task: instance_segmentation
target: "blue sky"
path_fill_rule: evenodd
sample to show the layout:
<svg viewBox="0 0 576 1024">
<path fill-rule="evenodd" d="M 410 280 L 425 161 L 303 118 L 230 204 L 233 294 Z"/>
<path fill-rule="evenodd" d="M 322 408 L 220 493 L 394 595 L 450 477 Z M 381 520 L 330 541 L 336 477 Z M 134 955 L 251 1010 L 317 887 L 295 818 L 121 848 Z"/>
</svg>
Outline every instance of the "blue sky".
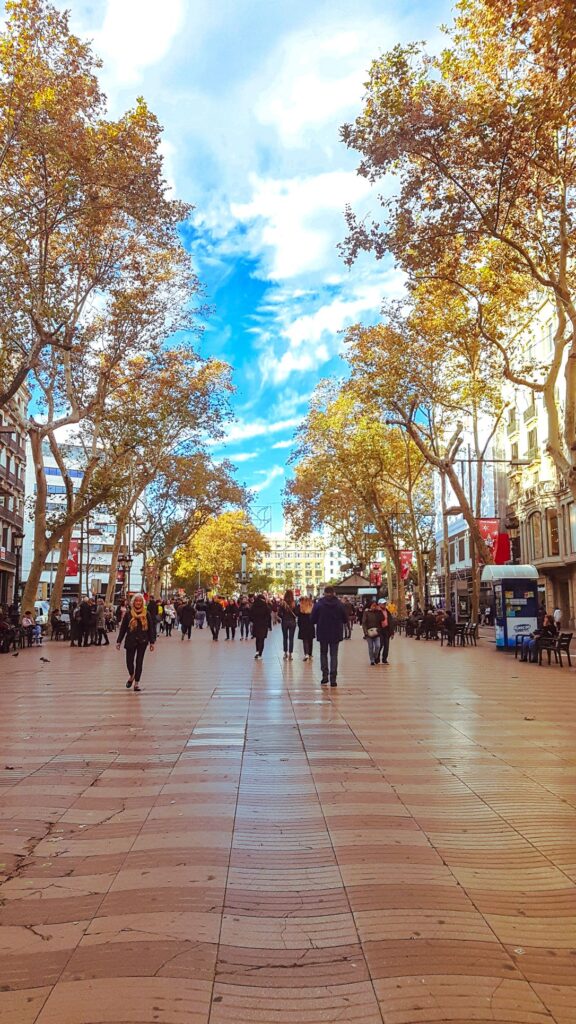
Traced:
<svg viewBox="0 0 576 1024">
<path fill-rule="evenodd" d="M 359 211 L 377 210 L 376 197 L 355 173 L 356 159 L 339 141 L 339 126 L 359 112 L 369 60 L 399 41 L 424 38 L 436 49 L 439 39 L 438 25 L 449 20 L 450 3 L 437 0 L 175 0 L 58 0 L 58 6 L 71 8 L 73 29 L 92 38 L 104 62 L 102 81 L 114 115 L 132 104 L 142 93 L 165 127 L 163 146 L 167 177 L 177 195 L 196 206 L 186 235 L 214 312 L 207 326 L 201 351 L 227 359 L 234 367 L 237 392 L 234 401 L 236 422 L 230 426 L 226 445 L 215 449 L 216 457 L 228 456 L 239 465 L 239 478 L 256 491 L 256 504 L 272 505 L 274 529 L 282 527 L 281 493 L 286 478 L 290 441 L 317 381 L 342 372 L 340 331 L 352 322 L 376 320 L 382 297 L 396 293 L 402 284 L 393 267 L 364 258 L 349 272 L 335 250 L 345 233 L 343 210 L 348 201 Z"/>
</svg>

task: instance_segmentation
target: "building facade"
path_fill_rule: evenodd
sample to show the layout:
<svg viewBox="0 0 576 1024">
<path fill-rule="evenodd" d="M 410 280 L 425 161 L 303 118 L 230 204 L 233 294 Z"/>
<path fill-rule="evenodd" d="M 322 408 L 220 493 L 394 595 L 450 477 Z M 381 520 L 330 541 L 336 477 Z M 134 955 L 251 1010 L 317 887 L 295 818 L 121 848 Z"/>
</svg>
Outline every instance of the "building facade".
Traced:
<svg viewBox="0 0 576 1024">
<path fill-rule="evenodd" d="M 94 510 L 74 528 L 72 536 L 74 557 L 69 559 L 70 574 L 66 576 L 63 591 L 63 598 L 78 598 L 83 595 L 105 595 L 107 587 L 116 531 L 116 521 L 110 511 L 103 507 Z M 143 582 L 143 556 L 138 551 L 137 529 L 131 523 L 127 530 L 122 549 L 123 554 L 132 560 L 130 565 L 120 566 L 117 575 L 117 590 L 136 591 L 141 589 Z M 66 489 L 59 469 L 47 443 L 43 452 L 48 494 L 47 512 L 53 515 L 62 514 L 66 506 Z M 26 505 L 25 534 L 22 573 L 23 581 L 27 579 L 33 556 L 33 524 L 30 517 L 32 504 L 36 491 L 36 485 L 33 464 L 29 453 L 26 474 Z M 37 598 L 46 600 L 50 598 L 60 559 L 59 545 L 49 555 L 42 574 Z M 65 452 L 75 492 L 80 488 L 83 476 L 82 463 L 84 456 L 83 449 L 70 445 Z"/>
<path fill-rule="evenodd" d="M 21 549 L 23 540 L 26 460 L 25 421 L 28 396 L 23 387 L 17 394 L 0 412 L 0 604 L 11 606 L 18 597 L 17 592 L 21 578 Z"/>
<path fill-rule="evenodd" d="M 502 432 L 501 445 L 510 461 L 518 460 L 527 464 L 509 467 L 506 525 L 511 536 L 515 561 L 534 565 L 538 569 L 540 594 L 548 610 L 558 607 L 562 613 L 562 628 L 572 630 L 576 627 L 576 503 L 567 482 L 561 475 L 547 452 L 548 420 L 542 396 L 530 390 L 507 383 L 503 390 L 509 407 L 507 421 Z M 523 346 L 527 362 L 535 365 L 547 364 L 552 357 L 556 322 L 554 310 L 545 302 L 534 320 L 523 332 Z M 564 364 L 560 369 L 555 397 L 562 423 L 565 395 Z"/>
<path fill-rule="evenodd" d="M 269 573 L 280 582 L 288 581 L 294 590 L 298 590 L 303 594 L 315 594 L 324 582 L 325 574 L 325 559 L 326 541 L 322 535 L 314 534 L 299 541 L 292 540 L 289 535 L 281 533 L 271 533 L 267 537 L 271 550 L 263 555 L 260 566 L 263 571 Z"/>
</svg>

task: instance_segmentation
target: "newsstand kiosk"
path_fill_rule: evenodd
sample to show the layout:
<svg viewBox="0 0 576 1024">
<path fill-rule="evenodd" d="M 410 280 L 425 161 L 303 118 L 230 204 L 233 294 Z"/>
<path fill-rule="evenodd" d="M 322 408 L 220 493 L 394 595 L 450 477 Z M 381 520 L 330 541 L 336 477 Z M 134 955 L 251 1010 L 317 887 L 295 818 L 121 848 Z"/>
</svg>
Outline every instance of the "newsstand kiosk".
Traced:
<svg viewBox="0 0 576 1024">
<path fill-rule="evenodd" d="M 537 627 L 538 601 L 538 570 L 532 565 L 492 565 L 483 566 L 481 581 L 492 583 L 494 595 L 496 647 L 500 649 L 515 649 L 517 636 L 529 636 Z"/>
</svg>

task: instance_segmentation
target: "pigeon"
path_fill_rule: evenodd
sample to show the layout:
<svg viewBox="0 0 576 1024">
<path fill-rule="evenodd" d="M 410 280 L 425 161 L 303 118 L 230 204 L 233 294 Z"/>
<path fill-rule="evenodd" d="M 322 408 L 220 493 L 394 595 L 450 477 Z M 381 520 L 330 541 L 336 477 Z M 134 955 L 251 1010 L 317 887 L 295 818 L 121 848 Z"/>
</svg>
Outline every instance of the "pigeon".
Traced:
<svg viewBox="0 0 576 1024">
<path fill-rule="evenodd" d="M 40 657 L 40 661 L 46 663 L 50 663 L 50 660 L 43 657 Z"/>
</svg>

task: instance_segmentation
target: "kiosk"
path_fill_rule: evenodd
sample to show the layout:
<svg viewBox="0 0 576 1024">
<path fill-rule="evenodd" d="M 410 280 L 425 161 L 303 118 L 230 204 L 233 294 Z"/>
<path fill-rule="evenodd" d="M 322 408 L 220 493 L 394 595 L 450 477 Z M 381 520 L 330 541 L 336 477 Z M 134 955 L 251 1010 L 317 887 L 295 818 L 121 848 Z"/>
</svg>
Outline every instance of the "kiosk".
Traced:
<svg viewBox="0 0 576 1024">
<path fill-rule="evenodd" d="M 538 601 L 538 570 L 532 565 L 491 565 L 484 566 L 481 581 L 492 583 L 494 596 L 496 647 L 502 649 L 515 648 L 517 636 L 529 635 L 537 629 Z"/>
</svg>

